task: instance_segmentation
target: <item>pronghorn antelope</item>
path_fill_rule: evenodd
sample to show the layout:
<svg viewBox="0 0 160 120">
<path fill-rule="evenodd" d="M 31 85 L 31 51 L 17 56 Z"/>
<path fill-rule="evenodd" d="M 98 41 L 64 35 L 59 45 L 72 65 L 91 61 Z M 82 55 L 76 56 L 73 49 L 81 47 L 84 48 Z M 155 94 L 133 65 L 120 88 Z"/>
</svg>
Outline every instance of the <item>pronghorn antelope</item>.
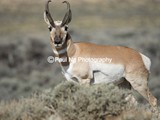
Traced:
<svg viewBox="0 0 160 120">
<path fill-rule="evenodd" d="M 126 47 L 119 46 L 99 45 L 91 43 L 84 42 L 74 43 L 71 38 L 70 34 L 68 32 L 68 25 L 71 21 L 72 17 L 72 13 L 71 11 L 69 2 L 66 1 L 62 2 L 67 4 L 67 11 L 62 21 L 54 21 L 54 20 L 51 16 L 49 9 L 49 3 L 52 0 L 48 0 L 46 3 L 44 14 L 44 19 L 48 26 L 50 33 L 51 44 L 53 51 L 55 55 L 56 56 L 63 59 L 67 57 L 67 62 L 59 62 L 60 65 L 62 69 L 62 71 L 64 75 L 67 80 L 75 81 L 83 84 L 84 83 L 92 83 L 94 84 L 103 82 L 110 83 L 108 82 L 116 83 L 120 83 L 122 79 L 123 78 L 127 80 L 134 89 L 140 93 L 150 104 L 153 108 L 157 108 L 157 100 L 151 93 L 148 87 L 148 79 L 150 71 L 151 62 L 149 58 L 133 49 Z M 82 58 L 107 58 L 111 58 L 110 61 L 97 62 L 91 61 L 70 61 L 69 58 L 77 58 L 75 59 Z M 101 77 L 98 76 L 103 76 Z"/>
</svg>

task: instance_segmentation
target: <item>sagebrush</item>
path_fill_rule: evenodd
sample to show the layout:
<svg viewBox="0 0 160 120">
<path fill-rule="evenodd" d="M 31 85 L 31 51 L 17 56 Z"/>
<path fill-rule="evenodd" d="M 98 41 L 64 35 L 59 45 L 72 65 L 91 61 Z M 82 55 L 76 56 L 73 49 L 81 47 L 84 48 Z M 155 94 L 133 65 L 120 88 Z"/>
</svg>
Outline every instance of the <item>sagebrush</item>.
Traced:
<svg viewBox="0 0 160 120">
<path fill-rule="evenodd" d="M 34 93 L 31 97 L 18 100 L 11 101 L 7 103 L 1 101 L 0 108 L 0 120 L 151 120 L 151 112 L 147 111 L 150 110 L 141 105 L 141 109 L 140 107 L 131 106 L 129 102 L 125 100 L 126 96 L 131 93 L 127 90 L 121 89 L 111 84 L 102 84 L 89 86 L 81 85 L 71 82 L 64 82 L 57 86 L 53 89 L 49 89 L 38 93 Z M 152 119 L 155 120 L 155 118 Z"/>
</svg>

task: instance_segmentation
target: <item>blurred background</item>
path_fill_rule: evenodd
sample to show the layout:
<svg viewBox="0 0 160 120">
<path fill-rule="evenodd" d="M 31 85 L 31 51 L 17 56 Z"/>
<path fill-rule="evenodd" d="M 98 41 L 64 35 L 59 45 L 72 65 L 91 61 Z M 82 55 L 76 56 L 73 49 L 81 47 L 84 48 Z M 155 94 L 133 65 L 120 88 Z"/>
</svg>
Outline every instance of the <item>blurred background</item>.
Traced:
<svg viewBox="0 0 160 120">
<path fill-rule="evenodd" d="M 51 64 L 47 63 L 47 58 L 53 54 L 50 44 L 48 28 L 43 19 L 43 15 L 45 0 L 1 0 L 0 3 L 0 100 L 9 100 L 27 96 L 36 91 L 41 91 L 47 88 L 52 88 L 60 82 L 65 80 L 61 74 L 61 69 L 57 63 Z M 149 86 L 153 94 L 160 100 L 160 0 L 96 0 L 67 0 L 70 2 L 73 15 L 72 21 L 70 24 L 70 32 L 74 41 L 87 41 L 102 44 L 119 45 L 131 47 L 141 52 L 147 56 L 152 60 L 151 74 L 149 84 Z M 55 20 L 62 20 L 66 11 L 66 6 L 62 4 L 62 0 L 51 0 L 54 1 L 50 5 L 52 15 Z"/>
</svg>

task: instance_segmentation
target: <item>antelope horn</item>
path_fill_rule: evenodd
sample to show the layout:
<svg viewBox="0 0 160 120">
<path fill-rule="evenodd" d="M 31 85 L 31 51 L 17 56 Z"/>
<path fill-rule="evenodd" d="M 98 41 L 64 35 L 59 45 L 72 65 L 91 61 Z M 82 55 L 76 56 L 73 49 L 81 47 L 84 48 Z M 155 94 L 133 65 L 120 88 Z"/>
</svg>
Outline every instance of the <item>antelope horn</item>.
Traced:
<svg viewBox="0 0 160 120">
<path fill-rule="evenodd" d="M 49 22 L 52 26 L 52 27 L 56 27 L 55 26 L 54 20 L 53 20 L 49 10 L 49 2 L 51 2 L 51 0 L 47 0 L 45 7 L 45 11 L 44 14 L 47 18 Z"/>
<path fill-rule="evenodd" d="M 67 8 L 68 10 L 65 15 L 62 21 L 61 27 L 62 26 L 67 25 L 71 22 L 72 18 L 72 13 L 70 7 L 70 3 L 67 1 L 62 2 L 67 4 Z"/>
</svg>

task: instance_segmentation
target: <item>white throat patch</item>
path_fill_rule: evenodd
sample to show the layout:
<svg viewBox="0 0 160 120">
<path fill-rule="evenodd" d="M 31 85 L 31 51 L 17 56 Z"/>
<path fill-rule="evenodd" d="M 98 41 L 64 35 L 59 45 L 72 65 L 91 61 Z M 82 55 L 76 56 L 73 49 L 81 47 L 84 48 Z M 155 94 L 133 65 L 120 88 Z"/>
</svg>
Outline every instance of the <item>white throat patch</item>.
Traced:
<svg viewBox="0 0 160 120">
<path fill-rule="evenodd" d="M 63 54 L 67 52 L 67 48 L 63 48 L 63 49 L 58 51 L 54 49 L 53 50 L 54 53 L 58 55 L 59 55 Z"/>
</svg>

